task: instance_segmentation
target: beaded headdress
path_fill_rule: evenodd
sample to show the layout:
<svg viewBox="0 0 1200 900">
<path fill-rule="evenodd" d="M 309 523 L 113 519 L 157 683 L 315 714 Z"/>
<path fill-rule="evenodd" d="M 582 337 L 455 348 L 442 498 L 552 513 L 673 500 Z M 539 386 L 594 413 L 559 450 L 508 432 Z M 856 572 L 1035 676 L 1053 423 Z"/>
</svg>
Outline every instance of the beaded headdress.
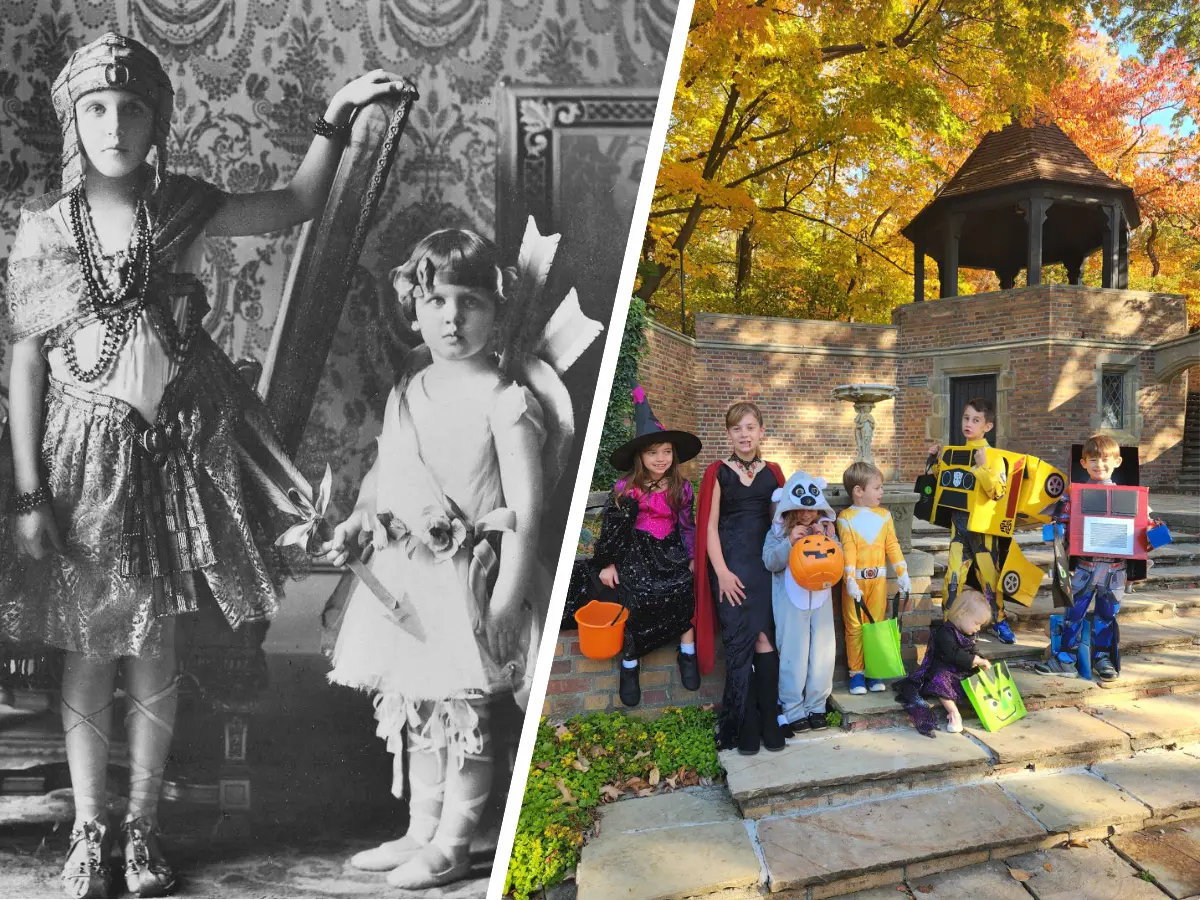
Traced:
<svg viewBox="0 0 1200 900">
<path fill-rule="evenodd" d="M 156 152 L 156 182 L 161 185 L 166 173 L 166 146 L 173 106 L 173 87 L 157 56 L 143 44 L 131 38 L 110 32 L 74 52 L 52 85 L 52 101 L 63 132 L 62 189 L 68 192 L 83 183 L 84 161 L 75 121 L 75 104 L 82 96 L 95 91 L 110 89 L 126 91 L 141 98 L 155 114 L 154 145 Z"/>
</svg>

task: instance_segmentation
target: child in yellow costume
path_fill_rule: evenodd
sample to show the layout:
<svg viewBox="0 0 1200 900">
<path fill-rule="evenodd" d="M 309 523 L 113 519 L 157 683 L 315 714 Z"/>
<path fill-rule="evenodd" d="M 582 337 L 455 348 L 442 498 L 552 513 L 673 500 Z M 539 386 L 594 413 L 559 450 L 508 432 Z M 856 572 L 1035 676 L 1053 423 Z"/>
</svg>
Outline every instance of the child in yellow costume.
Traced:
<svg viewBox="0 0 1200 900">
<path fill-rule="evenodd" d="M 882 472 L 872 464 L 860 461 L 852 464 L 843 474 L 843 484 L 853 505 L 839 514 L 836 524 L 838 537 L 842 545 L 845 564 L 845 576 L 842 597 L 842 611 L 851 694 L 864 694 L 869 690 L 877 692 L 887 689 L 883 681 L 865 678 L 861 623 L 854 601 L 861 599 L 875 622 L 885 618 L 887 603 L 887 563 L 893 564 L 901 592 L 911 592 L 911 582 L 889 511 L 879 505 L 883 497 Z"/>
<path fill-rule="evenodd" d="M 955 510 L 951 522 L 951 534 L 948 559 L 943 586 L 943 610 L 949 610 L 961 589 L 966 585 L 969 572 L 974 565 L 980 588 L 993 607 L 993 621 L 987 631 L 1006 644 L 1015 644 L 1015 637 L 1005 618 L 1003 593 L 999 588 L 999 574 L 997 560 L 1002 559 L 1009 539 L 968 531 L 967 524 L 969 512 Z M 987 398 L 973 398 L 964 407 L 961 424 L 965 447 L 975 451 L 975 465 L 972 470 L 977 488 L 995 500 L 1003 498 L 1007 487 L 1003 461 L 995 456 L 989 465 L 986 449 L 989 445 L 985 436 L 995 427 L 995 405 Z M 929 448 L 930 455 L 940 456 L 941 446 L 934 445 Z"/>
</svg>

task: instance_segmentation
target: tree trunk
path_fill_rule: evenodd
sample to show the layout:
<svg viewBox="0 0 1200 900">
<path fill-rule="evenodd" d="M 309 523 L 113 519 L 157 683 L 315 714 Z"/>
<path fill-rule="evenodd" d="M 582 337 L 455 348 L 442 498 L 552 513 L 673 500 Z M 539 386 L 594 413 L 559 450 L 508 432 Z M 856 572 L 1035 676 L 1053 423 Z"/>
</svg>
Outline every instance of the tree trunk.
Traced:
<svg viewBox="0 0 1200 900">
<path fill-rule="evenodd" d="M 750 277 L 752 268 L 752 255 L 753 247 L 751 239 L 751 230 L 753 226 L 753 221 L 745 225 L 739 234 L 737 242 L 737 263 L 735 287 L 735 298 L 740 299 Z"/>
</svg>

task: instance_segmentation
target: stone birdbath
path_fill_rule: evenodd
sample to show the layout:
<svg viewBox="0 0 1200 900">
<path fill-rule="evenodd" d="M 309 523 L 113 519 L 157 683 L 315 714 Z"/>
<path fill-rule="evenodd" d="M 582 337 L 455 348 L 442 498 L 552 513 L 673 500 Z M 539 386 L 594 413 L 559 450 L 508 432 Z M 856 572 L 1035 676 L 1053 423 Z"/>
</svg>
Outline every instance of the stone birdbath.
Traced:
<svg viewBox="0 0 1200 900">
<path fill-rule="evenodd" d="M 855 461 L 864 461 L 873 464 L 872 440 L 875 427 L 875 422 L 872 412 L 877 403 L 894 398 L 898 392 L 898 388 L 890 385 L 876 384 L 849 384 L 835 387 L 832 392 L 836 400 L 853 403 L 856 412 L 855 423 L 855 434 L 857 449 Z"/>
</svg>

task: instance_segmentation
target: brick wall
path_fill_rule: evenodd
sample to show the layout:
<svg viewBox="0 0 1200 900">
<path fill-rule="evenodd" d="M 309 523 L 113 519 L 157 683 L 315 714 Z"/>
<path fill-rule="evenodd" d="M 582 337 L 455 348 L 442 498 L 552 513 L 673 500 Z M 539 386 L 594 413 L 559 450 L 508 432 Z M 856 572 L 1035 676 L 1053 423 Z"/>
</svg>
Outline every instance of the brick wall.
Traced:
<svg viewBox="0 0 1200 900">
<path fill-rule="evenodd" d="M 622 710 L 635 715 L 656 716 L 666 707 L 713 703 L 719 706 L 725 679 L 723 652 L 718 639 L 716 664 L 712 673 L 703 676 L 699 691 L 691 692 L 682 687 L 676 660 L 677 646 L 664 647 L 649 654 L 641 660 L 640 684 L 642 691 L 642 704 L 632 709 L 624 706 L 618 697 L 619 658 L 604 660 L 587 659 L 580 651 L 577 632 L 564 630 L 559 635 L 542 714 L 559 720 L 586 712 Z"/>
<path fill-rule="evenodd" d="M 724 417 L 731 403 L 750 399 L 763 409 L 767 432 L 762 455 L 779 463 L 787 474 L 801 468 L 837 484 L 855 454 L 854 405 L 833 399 L 832 388 L 849 383 L 896 384 L 896 327 L 830 322 L 698 314 L 696 318 L 696 417 L 698 433 L 705 445 L 701 458 L 702 466 L 729 453 Z M 895 467 L 893 400 L 874 407 L 876 461 L 889 475 Z"/>
<path fill-rule="evenodd" d="M 656 417 L 669 429 L 679 429 L 696 433 L 696 403 L 695 396 L 696 348 L 694 340 L 662 326 L 652 321 L 646 332 L 647 352 L 639 367 L 639 378 Z M 693 478 L 699 475 L 698 463 L 693 462 L 682 467 L 685 477 Z"/>
<path fill-rule="evenodd" d="M 1186 335 L 1184 300 L 1180 296 L 1073 286 L 1046 285 L 943 301 L 907 304 L 892 311 L 904 357 L 899 367 L 901 394 L 897 402 L 897 428 L 903 480 L 914 477 L 923 465 L 925 445 L 946 435 L 949 376 L 972 373 L 998 373 L 1000 446 L 1042 457 L 1060 467 L 1067 465 L 1071 443 L 1082 443 L 1098 426 L 1098 364 L 1125 367 L 1138 386 L 1126 409 L 1128 434 L 1116 436 L 1124 441 L 1138 435 L 1145 485 L 1173 485 L 1181 466 L 1186 380 L 1180 377 L 1163 384 L 1155 382 L 1152 344 Z M 927 385 L 912 384 L 923 377 Z"/>
</svg>

